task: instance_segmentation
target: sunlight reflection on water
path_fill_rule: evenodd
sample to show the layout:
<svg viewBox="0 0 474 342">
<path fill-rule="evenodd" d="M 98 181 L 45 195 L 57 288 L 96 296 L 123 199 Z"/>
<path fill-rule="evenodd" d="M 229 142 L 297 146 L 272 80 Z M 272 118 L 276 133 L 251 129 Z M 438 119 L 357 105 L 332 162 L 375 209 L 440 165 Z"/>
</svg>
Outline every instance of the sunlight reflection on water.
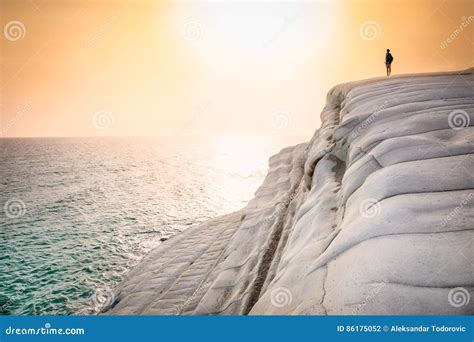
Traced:
<svg viewBox="0 0 474 342">
<path fill-rule="evenodd" d="M 93 299 L 102 298 L 95 289 L 110 289 L 122 279 L 125 273 L 148 252 L 170 236 L 207 219 L 242 208 L 261 184 L 267 171 L 268 157 L 279 150 L 286 143 L 257 137 L 225 136 L 200 140 L 169 138 L 75 138 L 53 139 L 0 139 L 2 208 L 9 199 L 19 199 L 26 207 L 22 216 L 13 217 L 4 210 L 0 212 L 0 314 L 69 314 L 94 312 Z"/>
</svg>

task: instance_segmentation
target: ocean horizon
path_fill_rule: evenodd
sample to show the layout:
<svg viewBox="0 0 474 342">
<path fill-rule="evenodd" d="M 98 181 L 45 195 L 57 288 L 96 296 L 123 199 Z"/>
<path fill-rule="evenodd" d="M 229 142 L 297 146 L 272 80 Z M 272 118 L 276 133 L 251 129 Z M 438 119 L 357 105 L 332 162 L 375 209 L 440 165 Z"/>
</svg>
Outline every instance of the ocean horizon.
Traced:
<svg viewBox="0 0 474 342">
<path fill-rule="evenodd" d="M 94 137 L 90 138 L 5 138 L 0 140 L 2 202 L 0 233 L 1 259 L 0 282 L 0 315 L 48 315 L 95 314 L 101 309 L 102 295 L 111 291 L 123 278 L 125 274 L 151 250 L 166 240 L 188 228 L 209 219 L 244 207 L 264 178 L 268 168 L 268 157 L 286 144 L 260 139 L 219 138 L 206 140 L 180 137 Z"/>
</svg>

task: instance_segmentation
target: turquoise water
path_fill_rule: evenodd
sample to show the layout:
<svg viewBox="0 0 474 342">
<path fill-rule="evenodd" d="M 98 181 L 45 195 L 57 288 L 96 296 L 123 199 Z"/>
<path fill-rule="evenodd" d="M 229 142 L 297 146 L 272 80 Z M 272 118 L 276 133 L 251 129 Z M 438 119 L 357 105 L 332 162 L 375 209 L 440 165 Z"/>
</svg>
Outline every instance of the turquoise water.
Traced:
<svg viewBox="0 0 474 342">
<path fill-rule="evenodd" d="M 243 207 L 261 183 L 267 171 L 267 158 L 278 149 L 275 145 L 249 141 L 243 144 L 237 139 L 222 139 L 206 141 L 184 141 L 168 138 L 65 138 L 61 139 L 0 139 L 1 175 L 0 222 L 0 314 L 26 315 L 61 314 L 92 314 L 100 310 L 102 294 L 110 291 L 143 256 L 165 239 L 209 218 Z"/>
</svg>

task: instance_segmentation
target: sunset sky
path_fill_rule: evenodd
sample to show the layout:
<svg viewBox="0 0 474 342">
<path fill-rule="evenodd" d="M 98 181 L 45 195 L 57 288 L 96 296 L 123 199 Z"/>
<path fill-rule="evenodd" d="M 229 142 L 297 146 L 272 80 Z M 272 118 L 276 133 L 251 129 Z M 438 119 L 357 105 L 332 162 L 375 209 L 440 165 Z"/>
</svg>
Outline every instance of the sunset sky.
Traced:
<svg viewBox="0 0 474 342">
<path fill-rule="evenodd" d="M 319 124 L 319 117 L 328 90 L 337 83 L 385 75 L 384 50 L 389 47 L 394 54 L 393 74 L 464 69 L 474 65 L 474 2 L 470 0 L 395 1 L 384 0 L 370 1 L 256 2 L 252 1 L 216 2 L 69 0 L 0 0 L 0 21 L 2 28 L 0 55 L 1 64 L 0 87 L 1 135 L 5 137 L 27 136 L 122 136 L 200 134 L 312 134 Z"/>
</svg>

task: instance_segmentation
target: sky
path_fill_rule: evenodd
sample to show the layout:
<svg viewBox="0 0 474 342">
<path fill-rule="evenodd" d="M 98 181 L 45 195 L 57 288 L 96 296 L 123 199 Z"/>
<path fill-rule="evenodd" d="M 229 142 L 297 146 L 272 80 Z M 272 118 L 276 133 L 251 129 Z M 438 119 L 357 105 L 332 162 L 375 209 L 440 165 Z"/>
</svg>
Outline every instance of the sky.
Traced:
<svg viewBox="0 0 474 342">
<path fill-rule="evenodd" d="M 320 126 L 320 115 L 328 90 L 337 83 L 385 75 L 384 56 L 388 47 L 395 57 L 391 74 L 456 70 L 474 67 L 474 2 L 470 0 L 407 0 L 274 2 L 270 1 L 200 1 L 24 0 L 0 0 L 0 23 L 2 30 L 0 38 L 0 137 L 13 137 L 204 135 L 215 134 L 310 135 Z"/>
</svg>

